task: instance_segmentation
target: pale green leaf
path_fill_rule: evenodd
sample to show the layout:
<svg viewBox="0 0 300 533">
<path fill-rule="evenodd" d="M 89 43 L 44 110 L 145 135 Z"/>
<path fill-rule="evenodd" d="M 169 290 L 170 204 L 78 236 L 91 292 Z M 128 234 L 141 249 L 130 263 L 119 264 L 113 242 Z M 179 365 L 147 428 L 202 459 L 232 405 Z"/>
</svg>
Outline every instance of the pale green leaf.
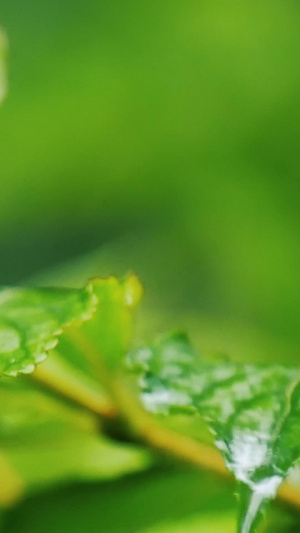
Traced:
<svg viewBox="0 0 300 533">
<path fill-rule="evenodd" d="M 100 356 L 108 369 L 113 370 L 118 369 L 131 344 L 132 336 L 133 311 L 140 301 L 143 291 L 141 283 L 135 274 L 130 273 L 123 279 L 119 279 L 113 276 L 102 279 L 97 278 L 92 281 L 93 291 L 98 301 L 98 305 L 92 321 L 85 324 L 83 329 L 85 336 L 96 349 L 98 361 Z M 90 351 L 88 347 L 84 347 L 86 352 Z"/>
<path fill-rule="evenodd" d="M 43 393 L 40 389 L 35 387 L 24 377 L 17 380 L 3 377 L 0 384 L 0 439 L 1 443 L 0 464 L 0 473 L 5 481 L 5 487 L 0 486 L 0 507 L 12 503 L 25 493 L 40 490 L 49 486 L 80 480 L 99 480 L 113 479 L 130 473 L 148 468 L 152 463 L 151 454 L 135 445 L 114 442 L 103 435 L 99 427 L 99 419 L 87 410 L 77 409 L 55 397 Z M 10 485 L 5 479 L 9 476 Z"/>
<path fill-rule="evenodd" d="M 200 513 L 202 514 L 188 516 L 187 518 L 181 520 L 171 521 L 165 521 L 165 522 L 140 531 L 137 533 L 205 533 L 232 533 L 233 530 L 234 518 L 231 513 L 217 514 L 210 514 Z"/>
<path fill-rule="evenodd" d="M 212 362 L 196 356 L 186 336 L 178 334 L 159 339 L 154 345 L 141 348 L 128 356 L 129 364 L 137 368 L 141 374 L 139 382 L 142 392 L 142 400 L 147 410 L 154 413 L 166 414 L 183 411 L 199 415 L 205 419 L 214 435 L 216 446 L 221 450 L 229 470 L 233 472 L 241 487 L 242 513 L 240 530 L 244 533 L 254 530 L 260 511 L 268 500 L 275 497 L 279 486 L 300 454 L 300 396 L 299 373 L 297 369 L 280 366 L 252 365 L 237 364 L 232 362 Z"/>
<path fill-rule="evenodd" d="M 15 446 L 5 450 L 5 454 L 13 468 L 17 471 L 24 481 L 26 492 L 35 492 L 52 485 L 77 481 L 100 481 L 119 478 L 128 474 L 145 470 L 152 465 L 153 460 L 147 451 L 134 445 L 123 443 L 117 443 L 103 436 L 81 432 L 66 432 L 64 435 L 54 438 L 28 442 L 19 447 Z"/>
<path fill-rule="evenodd" d="M 62 433 L 76 431 L 90 432 L 98 432 L 98 423 L 94 415 L 87 410 L 77 409 L 62 401 L 61 398 L 46 394 L 40 388 L 36 386 L 25 377 L 17 379 L 13 379 L 3 376 L 0 381 L 0 440 L 2 448 L 12 448 L 15 444 L 23 446 L 27 442 L 33 442 L 40 438 L 49 440 L 53 437 L 61 438 Z"/>
<path fill-rule="evenodd" d="M 14 376 L 20 373 L 29 373 L 33 371 L 36 363 L 43 361 L 46 357 L 47 351 L 53 348 L 57 343 L 57 337 L 63 332 L 63 328 L 73 323 L 80 323 L 91 318 L 98 300 L 92 291 L 92 285 L 88 284 L 85 289 L 49 289 L 5 288 L 0 291 L 0 374 Z"/>
</svg>

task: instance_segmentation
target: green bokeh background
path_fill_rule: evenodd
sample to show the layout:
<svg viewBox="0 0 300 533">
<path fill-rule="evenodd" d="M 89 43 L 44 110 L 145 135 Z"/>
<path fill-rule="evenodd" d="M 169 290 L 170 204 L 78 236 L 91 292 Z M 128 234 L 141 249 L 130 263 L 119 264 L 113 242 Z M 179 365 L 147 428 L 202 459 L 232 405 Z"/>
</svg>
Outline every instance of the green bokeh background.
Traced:
<svg viewBox="0 0 300 533">
<path fill-rule="evenodd" d="M 2 284 L 16 284 L 33 277 L 48 283 L 81 283 L 88 275 L 135 269 L 146 286 L 150 311 L 146 325 L 160 329 L 173 320 L 187 328 L 205 351 L 224 352 L 241 359 L 298 362 L 300 343 L 299 204 L 300 188 L 300 4 L 293 0 L 263 0 L 248 3 L 229 0 L 150 0 L 90 0 L 34 1 L 9 0 L 0 7 L 1 22 L 9 38 L 9 94 L 1 111 L 0 278 Z M 54 525 L 48 531 L 84 530 L 72 522 L 72 506 L 78 506 L 78 493 L 68 494 L 64 530 Z M 114 525 L 103 526 L 103 531 L 127 533 L 142 531 L 141 524 L 127 526 L 117 512 Z M 40 503 L 45 513 L 64 513 L 53 492 L 48 511 L 46 498 Z M 20 508 L 7 531 L 20 531 L 19 521 L 24 519 L 25 508 Z M 154 508 L 162 501 L 154 493 L 136 504 L 146 511 L 150 499 Z M 126 492 L 125 481 L 110 492 L 110 505 Z M 33 514 L 33 522 L 21 531 L 46 531 Z M 92 489 L 94 500 L 106 500 L 102 485 Z M 191 505 L 191 526 L 181 528 L 192 533 L 197 509 Z M 86 514 L 86 522 L 102 519 L 100 511 L 93 515 Z M 210 533 L 204 514 L 198 530 Z M 178 478 L 167 489 L 178 494 Z M 227 512 L 224 523 L 232 524 L 228 510 L 220 509 L 220 513 Z M 172 520 L 172 508 L 168 507 L 167 516 L 159 519 Z M 188 472 L 184 487 L 194 483 Z M 154 532 L 145 520 L 145 531 Z M 147 476 L 141 480 L 149 490 Z M 172 479 L 172 472 L 162 478 Z M 133 495 L 132 514 L 136 503 Z"/>
</svg>

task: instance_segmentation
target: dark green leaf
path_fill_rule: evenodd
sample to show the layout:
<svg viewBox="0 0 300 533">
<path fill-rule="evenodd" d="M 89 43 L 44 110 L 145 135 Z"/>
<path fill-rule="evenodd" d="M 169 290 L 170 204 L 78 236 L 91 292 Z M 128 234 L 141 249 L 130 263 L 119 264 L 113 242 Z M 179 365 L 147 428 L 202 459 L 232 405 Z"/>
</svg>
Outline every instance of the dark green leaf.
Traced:
<svg viewBox="0 0 300 533">
<path fill-rule="evenodd" d="M 97 303 L 97 299 L 93 292 L 91 283 L 81 290 L 77 289 L 3 289 L 0 293 L 0 374 L 14 376 L 20 373 L 29 373 L 33 371 L 36 363 L 43 361 L 46 357 L 46 353 L 56 345 L 58 336 L 63 332 L 63 328 L 74 322 L 79 323 L 91 317 Z"/>
<path fill-rule="evenodd" d="M 292 466 L 300 455 L 300 396 L 299 373 L 297 369 L 280 366 L 247 365 L 230 362 L 215 363 L 196 356 L 186 336 L 178 334 L 162 338 L 152 346 L 141 348 L 128 356 L 128 363 L 140 370 L 141 376 L 139 383 L 142 390 L 142 398 L 146 409 L 154 413 L 167 414 L 184 410 L 200 415 L 207 421 L 214 435 L 216 445 L 221 451 L 228 467 L 240 483 L 243 513 L 239 530 L 244 533 L 253 531 L 261 509 L 267 501 L 275 496 L 278 488 Z"/>
</svg>

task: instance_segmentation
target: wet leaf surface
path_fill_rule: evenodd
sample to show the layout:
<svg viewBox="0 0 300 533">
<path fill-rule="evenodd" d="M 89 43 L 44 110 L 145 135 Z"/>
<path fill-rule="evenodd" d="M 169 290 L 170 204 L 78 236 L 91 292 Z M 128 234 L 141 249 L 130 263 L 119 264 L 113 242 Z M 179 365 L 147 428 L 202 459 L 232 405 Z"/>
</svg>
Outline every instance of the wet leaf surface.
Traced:
<svg viewBox="0 0 300 533">
<path fill-rule="evenodd" d="M 205 419 L 214 435 L 216 445 L 222 452 L 228 469 L 233 472 L 240 485 L 241 509 L 240 532 L 247 533 L 254 530 L 262 510 L 267 502 L 275 496 L 281 483 L 300 454 L 300 396 L 299 373 L 297 369 L 278 365 L 274 366 L 237 364 L 232 362 L 213 362 L 197 356 L 185 335 L 175 334 L 160 339 L 151 346 L 143 347 L 128 355 L 128 364 L 140 373 L 139 385 L 142 391 L 142 401 L 148 411 L 159 414 L 168 414 L 181 412 L 192 413 Z"/>
<path fill-rule="evenodd" d="M 16 288 L 4 288 L 0 293 L 0 374 L 15 376 L 19 373 L 30 373 L 35 369 L 35 364 L 45 360 L 47 352 L 56 346 L 58 336 L 63 333 L 63 328 L 73 323 L 80 323 L 91 318 L 98 300 L 93 293 L 91 283 L 83 289 L 38 289 Z"/>
</svg>

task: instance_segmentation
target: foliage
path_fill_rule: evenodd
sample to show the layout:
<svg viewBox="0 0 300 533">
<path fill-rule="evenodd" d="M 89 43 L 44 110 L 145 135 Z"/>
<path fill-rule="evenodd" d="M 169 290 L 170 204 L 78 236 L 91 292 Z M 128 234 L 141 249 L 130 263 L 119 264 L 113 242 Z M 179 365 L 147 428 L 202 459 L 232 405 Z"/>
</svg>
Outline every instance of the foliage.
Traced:
<svg viewBox="0 0 300 533">
<path fill-rule="evenodd" d="M 34 289 L 3 289 L 0 294 L 0 351 L 1 355 L 0 370 L 3 374 L 16 376 L 19 372 L 30 373 L 34 370 L 35 364 L 42 361 L 46 358 L 46 351 L 54 348 L 57 343 L 57 337 L 63 332 L 63 328 L 76 321 L 81 321 L 90 319 L 98 299 L 93 292 L 90 284 L 84 290 L 68 289 L 60 290 Z"/>
<path fill-rule="evenodd" d="M 29 286 L 27 277 L 42 272 L 29 285 L 80 287 L 93 275 L 121 274 L 131 268 L 140 273 L 149 292 L 133 338 L 131 313 L 142 292 L 136 279 L 101 281 L 92 291 L 100 303 L 89 321 L 69 308 L 71 324 L 63 318 L 60 336 L 48 323 L 44 336 L 45 302 L 42 290 L 38 289 L 40 326 L 23 322 L 27 306 L 23 306 L 17 323 L 12 325 L 5 313 L 1 323 L 3 355 L 0 359 L 0 507 L 0 528 L 4 533 L 100 530 L 116 533 L 152 533 L 200 530 L 204 533 L 233 531 L 234 500 L 226 486 L 221 455 L 214 449 L 205 425 L 224 437 L 225 429 L 215 418 L 219 406 L 196 401 L 183 403 L 185 395 L 170 378 L 164 385 L 175 401 L 154 406 L 165 413 L 147 415 L 140 405 L 140 391 L 146 408 L 153 408 L 151 387 L 161 386 L 161 367 L 152 369 L 151 380 L 142 364 L 138 386 L 122 365 L 129 348 L 132 364 L 141 352 L 133 349 L 176 324 L 188 331 L 197 349 L 215 357 L 199 359 L 190 347 L 190 388 L 195 368 L 205 376 L 209 367 L 232 370 L 234 380 L 222 391 L 233 409 L 238 425 L 250 414 L 243 400 L 237 405 L 233 390 L 239 370 L 242 385 L 246 375 L 258 381 L 251 404 L 252 428 L 257 444 L 258 427 L 270 410 L 270 425 L 280 398 L 290 410 L 278 411 L 278 428 L 262 440 L 270 446 L 265 471 L 258 469 L 258 479 L 277 469 L 281 479 L 297 455 L 297 415 L 290 440 L 288 429 L 297 410 L 297 378 L 293 379 L 299 359 L 299 211 L 297 199 L 299 190 L 299 119 L 298 115 L 300 20 L 299 4 L 282 0 L 263 0 L 251 6 L 230 0 L 196 3 L 164 1 L 160 3 L 73 1 L 59 3 L 11 0 L 2 5 L 1 21 L 10 37 L 10 95 L 1 114 L 1 165 L 2 185 L 0 201 L 1 283 Z M 275 505 L 268 512 L 264 530 L 275 532 L 300 531 L 297 515 Z M 278 496 L 294 507 L 300 507 L 299 470 L 293 469 Z M 6 40 L 3 32 L 0 37 L 0 102 L 6 91 Z M 222 450 L 228 467 L 239 477 L 231 450 L 235 425 L 227 429 L 230 446 Z M 152 354 L 176 339 L 162 336 L 158 341 L 147 343 L 146 352 Z M 248 485 L 257 488 L 255 471 L 245 469 Z M 242 509 L 249 504 L 250 492 L 240 486 Z M 49 272 L 49 267 L 71 258 L 71 265 Z M 72 258 L 97 247 L 98 251 L 74 263 Z M 184 459 L 203 470 L 181 470 Z M 123 305 L 132 282 L 135 298 Z M 260 500 L 256 497 L 251 503 L 247 521 Z M 247 364 L 256 361 L 278 366 L 266 367 Z M 20 350 L 12 350 L 15 338 L 21 339 Z M 31 289 L 25 289 L 32 311 Z M 260 384 L 272 392 L 260 395 Z M 225 352 L 231 361 L 216 359 Z"/>
<path fill-rule="evenodd" d="M 299 419 L 300 391 L 298 370 L 277 365 L 247 365 L 224 361 L 211 361 L 198 357 L 184 334 L 174 334 L 163 337 L 151 345 L 128 351 L 131 344 L 132 311 L 141 297 L 142 289 L 136 275 L 130 274 L 120 280 L 114 277 L 93 280 L 83 289 L 3 289 L 0 293 L 0 311 L 2 328 L 0 332 L 0 359 L 2 372 L 14 377 L 18 373 L 32 373 L 35 363 L 41 362 L 45 350 L 51 351 L 56 343 L 55 335 L 62 334 L 85 359 L 112 405 L 111 411 L 105 411 L 102 403 L 96 406 L 102 416 L 114 417 L 118 410 L 133 439 L 137 427 L 142 439 L 147 430 L 147 424 L 131 392 L 126 388 L 121 364 L 127 353 L 127 364 L 138 372 L 143 404 L 150 413 L 164 415 L 183 413 L 199 416 L 206 420 L 214 435 L 216 445 L 222 452 L 228 469 L 232 471 L 239 482 L 242 507 L 240 529 L 242 533 L 254 531 L 261 511 L 267 501 L 274 497 L 279 486 L 300 454 L 299 436 L 300 428 Z M 96 438 L 97 428 L 92 416 L 73 413 L 57 399 L 49 399 L 31 387 L 27 381 L 17 383 L 6 377 L 0 390 L 3 407 L 0 418 L 0 430 L 7 460 L 22 473 L 22 456 L 28 466 L 35 445 L 34 463 L 42 462 L 31 479 L 31 468 L 27 475 L 32 487 L 43 482 L 43 478 L 58 481 L 73 472 L 84 472 L 84 477 L 106 477 L 105 449 L 109 449 L 113 468 L 108 467 L 109 476 L 119 475 L 124 472 L 123 462 L 127 463 L 125 471 L 146 466 L 150 459 L 140 451 L 122 451 L 104 438 Z M 46 372 L 45 376 L 34 372 L 33 377 L 59 391 L 59 380 Z M 166 431 L 154 425 L 150 431 L 163 433 L 163 447 L 172 453 L 174 447 Z M 51 475 L 47 474 L 42 465 L 52 462 L 58 465 L 58 470 L 51 468 Z M 46 435 L 50 448 L 39 452 L 39 443 Z M 72 398 L 70 391 L 62 386 L 59 392 Z M 59 351 L 58 361 L 64 360 L 63 344 Z M 14 445 L 21 446 L 15 455 L 11 444 L 17 438 Z M 88 461 L 80 464 L 79 458 L 83 452 Z M 61 444 L 56 450 L 57 438 Z"/>
<path fill-rule="evenodd" d="M 198 414 L 208 421 L 214 436 L 216 445 L 224 455 L 227 467 L 233 472 L 237 480 L 247 487 L 240 487 L 243 508 L 241 531 L 245 532 L 252 531 L 252 522 L 255 522 L 260 509 L 269 499 L 275 496 L 278 488 L 294 463 L 300 456 L 300 370 L 281 366 L 251 365 L 236 364 L 228 361 L 216 363 L 197 357 L 185 335 L 178 334 L 159 339 L 154 345 L 143 347 L 128 356 L 129 363 L 141 371 L 140 386 L 143 392 L 142 399 L 146 409 L 153 413 L 167 414 L 184 411 Z"/>
</svg>

